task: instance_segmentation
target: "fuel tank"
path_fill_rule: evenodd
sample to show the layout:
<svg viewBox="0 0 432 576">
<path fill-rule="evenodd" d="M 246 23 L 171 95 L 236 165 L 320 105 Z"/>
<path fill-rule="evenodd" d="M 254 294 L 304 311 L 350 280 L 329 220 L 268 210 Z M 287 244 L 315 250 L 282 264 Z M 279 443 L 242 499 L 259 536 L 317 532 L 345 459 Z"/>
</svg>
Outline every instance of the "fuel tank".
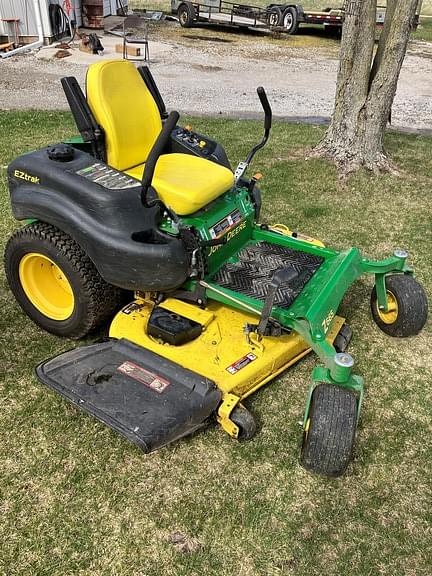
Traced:
<svg viewBox="0 0 432 576">
<path fill-rule="evenodd" d="M 140 182 L 112 168 L 83 151 L 60 144 L 20 156 L 7 167 L 12 210 L 17 220 L 34 219 L 49 223 L 70 235 L 87 253 L 104 279 L 109 283 L 128 290 L 157 291 L 170 291 L 182 285 L 189 274 L 189 257 L 181 240 L 160 231 L 157 224 L 160 216 L 159 207 L 145 208 L 140 200 L 141 186 Z"/>
</svg>

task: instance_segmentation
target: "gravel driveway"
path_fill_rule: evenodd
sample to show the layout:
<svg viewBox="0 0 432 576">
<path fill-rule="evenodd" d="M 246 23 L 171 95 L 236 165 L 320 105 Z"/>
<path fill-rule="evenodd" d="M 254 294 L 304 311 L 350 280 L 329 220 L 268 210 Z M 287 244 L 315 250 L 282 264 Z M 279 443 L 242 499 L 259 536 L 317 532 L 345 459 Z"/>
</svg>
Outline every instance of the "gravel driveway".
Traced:
<svg viewBox="0 0 432 576">
<path fill-rule="evenodd" d="M 257 85 L 265 86 L 276 117 L 311 117 L 318 122 L 329 116 L 332 111 L 338 63 L 337 45 L 326 48 L 293 48 L 288 40 L 276 43 L 270 39 L 249 37 L 243 42 L 240 34 L 231 35 L 235 40 L 221 40 L 215 32 L 207 37 L 202 37 L 200 30 L 194 30 L 195 36 L 189 32 L 189 36 L 179 34 L 178 41 L 170 38 L 150 43 L 151 69 L 169 109 L 176 109 L 184 113 L 248 117 L 261 115 L 260 105 L 255 92 Z M 59 80 L 63 75 L 75 75 L 83 85 L 87 64 L 100 58 L 82 53 L 77 47 L 72 50 L 72 56 L 59 60 L 53 57 L 55 49 L 45 48 L 36 54 L 16 56 L 0 61 L 0 109 L 68 109 Z M 432 129 L 432 44 L 416 42 L 411 44 L 403 66 L 393 110 L 393 126 L 414 129 Z M 107 35 L 102 39 L 105 49 L 104 58 L 118 57 L 114 49 L 120 38 Z"/>
</svg>

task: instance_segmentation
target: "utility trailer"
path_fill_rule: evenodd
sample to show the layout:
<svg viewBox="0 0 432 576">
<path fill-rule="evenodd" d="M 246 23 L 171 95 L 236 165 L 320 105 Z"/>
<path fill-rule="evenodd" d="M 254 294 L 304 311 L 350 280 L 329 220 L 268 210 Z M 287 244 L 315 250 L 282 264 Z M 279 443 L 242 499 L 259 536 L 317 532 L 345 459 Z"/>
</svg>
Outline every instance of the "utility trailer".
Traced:
<svg viewBox="0 0 432 576">
<path fill-rule="evenodd" d="M 271 26 L 270 19 L 272 15 L 267 9 L 249 5 L 232 3 L 224 0 L 204 0 L 200 2 L 185 0 L 171 0 L 172 13 L 177 15 L 179 22 L 182 27 L 190 27 L 197 23 L 209 22 L 215 24 L 219 24 L 243 28 L 256 28 L 269 29 Z"/>
<path fill-rule="evenodd" d="M 181 27 L 191 27 L 196 23 L 207 22 L 238 27 L 257 28 L 276 30 L 291 35 L 296 34 L 301 25 L 322 25 L 330 28 L 341 29 L 343 24 L 348 0 L 345 0 L 341 8 L 327 8 L 321 11 L 305 10 L 301 4 L 277 4 L 273 3 L 264 8 L 243 4 L 236 4 L 222 0 L 203 0 L 199 2 L 184 0 L 171 0 L 172 13 L 177 14 Z M 386 6 L 377 6 L 376 21 L 377 26 L 383 26 L 385 18 Z M 422 1 L 419 0 L 415 17 L 412 28 L 417 29 Z"/>
<path fill-rule="evenodd" d="M 341 29 L 344 21 L 346 10 L 349 10 L 350 4 L 350 0 L 344 0 L 342 7 L 336 8 L 327 8 L 321 11 L 305 10 L 301 4 L 271 4 L 267 6 L 266 10 L 269 15 L 268 21 L 271 28 L 286 32 L 291 35 L 296 34 L 300 26 L 304 24 L 309 25 L 322 25 L 326 27 L 337 29 Z M 386 6 L 378 5 L 376 13 L 376 23 L 377 27 L 382 27 L 384 23 L 386 11 Z M 422 0 L 418 0 L 415 17 L 413 23 L 413 29 L 417 28 L 419 21 Z"/>
</svg>

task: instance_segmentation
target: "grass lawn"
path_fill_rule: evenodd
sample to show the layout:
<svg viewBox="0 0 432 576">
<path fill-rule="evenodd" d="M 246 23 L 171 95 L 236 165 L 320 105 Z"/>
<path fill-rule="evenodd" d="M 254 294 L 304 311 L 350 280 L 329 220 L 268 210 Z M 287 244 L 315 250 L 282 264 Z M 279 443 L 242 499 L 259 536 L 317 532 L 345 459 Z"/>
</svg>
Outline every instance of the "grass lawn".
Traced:
<svg viewBox="0 0 432 576">
<path fill-rule="evenodd" d="M 369 310 L 370 278 L 361 279 L 348 293 L 340 309 L 355 331 L 351 350 L 367 388 L 353 463 L 343 478 L 333 481 L 308 474 L 297 462 L 301 433 L 298 423 L 302 415 L 310 373 L 318 361 L 312 354 L 246 403 L 259 421 L 260 431 L 250 443 L 239 444 L 214 426 L 146 457 L 124 439 L 76 409 L 34 379 L 33 370 L 36 363 L 74 345 L 42 332 L 23 315 L 7 288 L 3 270 L 0 274 L 1 385 L 0 438 L 0 575 L 11 576 L 121 575 L 128 576 L 319 576 L 345 575 L 426 576 L 430 574 L 431 468 L 431 322 L 419 337 L 396 341 L 382 334 L 371 320 Z M 356 175 L 345 188 L 338 187 L 334 166 L 322 160 L 304 160 L 303 150 L 317 142 L 324 131 L 321 127 L 275 123 L 269 144 L 257 157 L 253 169 L 263 171 L 264 221 L 286 223 L 339 248 L 357 244 L 370 257 L 384 257 L 395 247 L 408 248 L 419 279 L 432 294 L 431 237 L 432 138 L 392 133 L 387 136 L 387 149 L 404 171 L 404 177 Z M 5 167 L 18 154 L 59 140 L 75 132 L 70 114 L 58 112 L 0 112 L 0 169 L 1 251 L 10 232 L 18 225 L 10 213 Z M 235 164 L 261 135 L 261 122 L 189 119 L 195 128 L 226 144 L 231 161 Z M 173 543 L 181 533 L 184 543 Z"/>
</svg>

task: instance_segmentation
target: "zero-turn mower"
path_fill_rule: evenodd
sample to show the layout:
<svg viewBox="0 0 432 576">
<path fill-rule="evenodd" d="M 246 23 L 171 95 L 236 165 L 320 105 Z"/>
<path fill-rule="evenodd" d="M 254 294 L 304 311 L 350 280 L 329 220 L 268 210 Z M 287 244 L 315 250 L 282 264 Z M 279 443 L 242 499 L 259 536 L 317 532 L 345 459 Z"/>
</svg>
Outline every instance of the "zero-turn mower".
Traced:
<svg viewBox="0 0 432 576">
<path fill-rule="evenodd" d="M 37 366 L 37 378 L 77 405 L 127 437 L 148 453 L 194 431 L 214 417 L 230 436 L 249 440 L 256 431 L 255 420 L 242 401 L 314 349 L 323 364 L 314 368 L 304 411 L 301 463 L 311 471 L 331 476 L 343 474 L 350 460 L 364 392 L 363 378 L 353 373 L 353 359 L 346 351 L 352 333 L 337 312 L 347 288 L 365 272 L 376 277 L 371 297 L 372 318 L 384 332 L 393 336 L 410 336 L 420 332 L 427 318 L 427 297 L 406 262 L 407 253 L 399 249 L 382 262 L 364 258 L 356 247 L 339 252 L 312 238 L 279 225 L 258 224 L 262 202 L 256 176 L 248 180 L 244 175 L 255 153 L 267 142 L 271 126 L 271 110 L 263 87 L 257 92 L 265 112 L 265 135 L 233 172 L 223 147 L 207 137 L 177 125 L 179 114 L 167 111 L 150 71 L 125 61 L 104 61 L 88 67 L 85 97 L 73 76 L 61 80 L 81 136 L 19 157 L 10 164 L 8 174 L 13 216 L 28 222 L 7 241 L 5 264 L 9 285 L 21 307 L 34 322 L 53 334 L 76 339 L 84 336 L 112 317 L 108 339 L 73 349 Z"/>
</svg>

